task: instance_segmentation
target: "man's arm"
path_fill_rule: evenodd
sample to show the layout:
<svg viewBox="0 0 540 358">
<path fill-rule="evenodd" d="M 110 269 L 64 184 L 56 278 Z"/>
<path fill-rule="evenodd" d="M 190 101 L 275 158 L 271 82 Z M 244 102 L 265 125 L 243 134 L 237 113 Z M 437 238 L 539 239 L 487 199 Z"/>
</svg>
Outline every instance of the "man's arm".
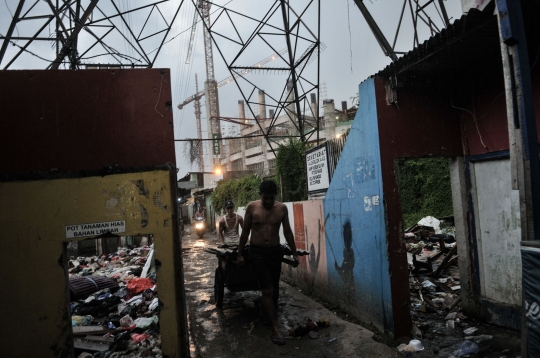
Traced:
<svg viewBox="0 0 540 358">
<path fill-rule="evenodd" d="M 283 204 L 284 208 L 284 215 L 282 220 L 283 226 L 283 230 L 285 238 L 293 255 L 294 260 L 298 263 L 299 261 L 295 243 L 294 239 L 294 235 L 292 231 L 288 217 L 288 211 L 287 207 Z"/>
<path fill-rule="evenodd" d="M 225 225 L 224 218 L 221 218 L 218 224 L 218 240 L 220 243 L 224 243 L 224 239 L 223 232 L 225 228 Z"/>
<path fill-rule="evenodd" d="M 244 225 L 244 221 L 243 217 L 237 214 L 238 216 L 238 221 L 239 225 L 242 229 L 244 228 L 243 223 Z"/>
<path fill-rule="evenodd" d="M 249 237 L 251 229 L 252 213 L 253 206 L 250 202 L 246 208 L 245 216 L 243 220 L 242 231 L 239 242 L 237 257 L 237 265 L 241 267 L 244 263 L 243 251 Z"/>
</svg>

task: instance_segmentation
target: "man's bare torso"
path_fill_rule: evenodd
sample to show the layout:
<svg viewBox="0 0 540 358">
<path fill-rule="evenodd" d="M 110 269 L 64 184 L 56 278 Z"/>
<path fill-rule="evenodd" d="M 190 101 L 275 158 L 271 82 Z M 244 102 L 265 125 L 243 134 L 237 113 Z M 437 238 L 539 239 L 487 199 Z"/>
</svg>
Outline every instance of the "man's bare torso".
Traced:
<svg viewBox="0 0 540 358">
<path fill-rule="evenodd" d="M 249 203 L 247 210 L 250 210 L 251 218 L 251 235 L 250 242 L 252 246 L 271 247 L 275 247 L 280 245 L 279 230 L 287 211 L 286 206 L 282 203 L 276 201 L 271 209 L 266 209 L 262 204 L 260 200 Z"/>
</svg>

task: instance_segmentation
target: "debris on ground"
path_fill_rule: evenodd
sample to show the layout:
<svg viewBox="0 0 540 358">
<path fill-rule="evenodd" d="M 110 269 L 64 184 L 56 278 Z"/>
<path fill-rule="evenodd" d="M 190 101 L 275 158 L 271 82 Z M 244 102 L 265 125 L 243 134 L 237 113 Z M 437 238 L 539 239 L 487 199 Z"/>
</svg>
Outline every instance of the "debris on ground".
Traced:
<svg viewBox="0 0 540 358">
<path fill-rule="evenodd" d="M 330 321 L 321 319 L 319 321 L 315 322 L 309 318 L 307 318 L 307 322 L 303 325 L 298 325 L 298 327 L 293 330 L 289 330 L 289 335 L 293 337 L 301 337 L 307 334 L 309 334 L 311 338 L 317 338 L 320 336 L 317 334 L 312 334 L 312 332 L 317 333 L 320 328 L 330 327 Z"/>
<path fill-rule="evenodd" d="M 461 289 L 458 266 L 457 245 L 455 238 L 455 230 L 452 217 L 438 219 L 433 217 L 426 217 L 404 232 L 403 239 L 407 249 L 407 256 L 410 275 L 409 274 L 411 313 L 413 323 L 411 335 L 418 340 L 422 340 L 423 345 L 430 348 L 423 352 L 416 351 L 419 356 L 461 357 L 471 354 L 479 354 L 490 349 L 491 342 L 493 335 L 484 328 L 479 331 L 480 323 L 464 315 L 461 308 Z M 402 344 L 397 347 L 398 352 L 416 352 L 410 344 Z"/>
<path fill-rule="evenodd" d="M 106 358 L 125 357 L 162 357 L 159 327 L 159 303 L 156 282 L 156 271 L 153 260 L 153 245 L 130 249 L 123 248 L 112 254 L 78 258 L 69 262 L 69 281 L 75 356 L 80 357 Z"/>
</svg>

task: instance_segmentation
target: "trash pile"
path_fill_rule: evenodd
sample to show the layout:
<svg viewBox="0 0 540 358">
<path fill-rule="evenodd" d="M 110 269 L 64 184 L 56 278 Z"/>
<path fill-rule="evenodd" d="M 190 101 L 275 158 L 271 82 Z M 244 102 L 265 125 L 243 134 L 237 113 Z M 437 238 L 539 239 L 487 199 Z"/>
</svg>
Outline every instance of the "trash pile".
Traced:
<svg viewBox="0 0 540 358">
<path fill-rule="evenodd" d="M 152 247 L 143 247 L 131 249 L 121 249 L 113 254 L 89 257 L 81 257 L 69 261 L 69 283 L 71 300 L 72 326 L 74 337 L 75 356 L 79 358 L 154 357 L 162 357 L 159 329 L 159 301 L 157 296 L 156 273 L 153 257 L 154 251 Z"/>
<path fill-rule="evenodd" d="M 438 355 L 449 357 L 460 357 L 467 354 L 477 353 L 479 349 L 478 343 L 493 338 L 488 335 L 475 336 L 476 327 L 470 327 L 469 318 L 462 314 L 459 304 L 461 300 L 457 253 L 457 246 L 454 233 L 453 218 L 446 218 L 447 224 L 445 229 L 441 229 L 442 221 L 428 215 L 405 232 L 403 238 L 406 244 L 409 270 L 409 279 L 411 298 L 411 316 L 413 320 L 413 334 L 415 339 L 407 345 L 403 344 L 397 347 L 399 352 L 417 352 L 422 343 L 417 340 L 440 338 L 447 343 L 438 346 L 442 348 Z"/>
</svg>

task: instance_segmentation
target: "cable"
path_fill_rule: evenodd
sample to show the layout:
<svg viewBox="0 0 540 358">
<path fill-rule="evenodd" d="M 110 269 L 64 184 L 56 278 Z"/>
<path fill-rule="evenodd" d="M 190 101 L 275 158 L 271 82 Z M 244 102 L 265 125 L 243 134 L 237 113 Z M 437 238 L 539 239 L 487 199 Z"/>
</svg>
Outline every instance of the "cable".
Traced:
<svg viewBox="0 0 540 358">
<path fill-rule="evenodd" d="M 350 54 L 350 58 L 351 74 L 353 73 L 352 58 L 353 57 L 352 50 L 352 38 L 350 24 L 350 17 L 349 4 L 349 0 L 347 0 L 347 10 L 348 24 L 349 36 Z"/>
<path fill-rule="evenodd" d="M 5 5 L 8 10 L 10 14 L 12 19 L 13 19 L 14 16 L 9 7 L 6 0 L 4 0 Z M 17 30 L 17 37 L 19 37 L 20 36 L 16 25 L 15 27 L 16 32 Z"/>
<path fill-rule="evenodd" d="M 40 59 L 49 63 L 49 64 L 55 62 L 50 60 L 49 60 L 42 57 L 32 52 L 27 49 L 25 49 L 21 46 L 11 40 L 9 42 L 14 46 L 18 47 L 24 51 L 27 52 L 32 55 Z M 0 36 L 3 37 L 5 36 L 0 33 Z"/>
<path fill-rule="evenodd" d="M 157 105 L 158 105 L 162 89 L 163 79 L 164 77 L 162 73 L 161 76 L 161 80 L 160 89 L 157 102 L 156 101 L 155 110 L 163 119 L 164 115 L 160 113 L 157 109 Z"/>
<path fill-rule="evenodd" d="M 473 118 L 477 131 L 478 132 L 481 143 L 484 147 L 484 148 L 489 150 L 487 146 L 484 143 L 480 132 L 478 127 L 477 120 L 477 119 L 474 113 L 464 108 L 458 107 L 453 105 L 451 99 L 451 107 L 457 109 L 464 111 L 470 114 Z M 498 98 L 500 95 L 497 97 Z M 486 114 L 487 116 L 487 113 Z"/>
</svg>

